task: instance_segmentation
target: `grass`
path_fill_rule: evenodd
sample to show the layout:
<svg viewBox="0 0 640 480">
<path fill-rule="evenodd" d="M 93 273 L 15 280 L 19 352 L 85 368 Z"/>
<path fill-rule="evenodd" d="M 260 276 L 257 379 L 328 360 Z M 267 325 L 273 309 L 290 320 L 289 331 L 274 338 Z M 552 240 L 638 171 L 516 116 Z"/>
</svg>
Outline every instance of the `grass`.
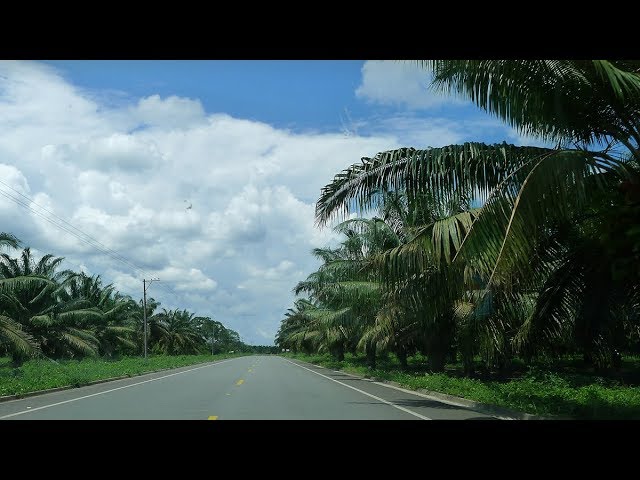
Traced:
<svg viewBox="0 0 640 480">
<path fill-rule="evenodd" d="M 489 375 L 474 378 L 462 377 L 460 365 L 452 365 L 446 373 L 429 373 L 426 369 L 424 358 L 419 355 L 409 359 L 409 370 L 401 371 L 397 359 L 391 355 L 378 361 L 377 369 L 370 369 L 365 364 L 364 358 L 347 354 L 344 361 L 339 362 L 327 355 L 310 355 L 289 353 L 283 355 L 338 370 L 373 378 L 394 381 L 406 388 L 416 390 L 421 389 L 453 395 L 488 404 L 536 415 L 569 417 L 579 419 L 640 419 L 640 386 L 634 381 L 625 383 L 624 377 L 609 378 L 578 370 L 575 360 L 569 359 L 563 364 L 554 366 L 546 365 L 517 369 L 510 378 L 499 378 Z M 636 370 L 640 369 L 640 359 L 627 360 L 628 378 L 637 378 Z"/>
<path fill-rule="evenodd" d="M 59 387 L 72 386 L 79 387 L 94 381 L 117 377 L 126 376 L 130 377 L 158 370 L 180 367 L 233 357 L 241 356 L 244 354 L 221 354 L 215 355 L 153 356 L 145 360 L 139 357 L 125 357 L 115 360 L 96 359 L 68 360 L 53 361 L 40 359 L 27 361 L 18 368 L 13 368 L 8 358 L 0 358 L 0 396 L 25 394 L 30 392 Z"/>
</svg>

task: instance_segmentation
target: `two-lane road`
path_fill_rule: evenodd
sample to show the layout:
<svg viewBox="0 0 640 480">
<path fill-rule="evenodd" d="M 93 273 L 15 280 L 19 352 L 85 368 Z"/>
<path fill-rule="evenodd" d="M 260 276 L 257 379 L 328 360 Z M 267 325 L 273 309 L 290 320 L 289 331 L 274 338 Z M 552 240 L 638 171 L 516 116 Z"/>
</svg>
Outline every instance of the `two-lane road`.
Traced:
<svg viewBox="0 0 640 480">
<path fill-rule="evenodd" d="M 143 419 L 224 420 L 231 419 L 254 420 L 406 420 L 453 419 L 492 419 L 488 415 L 437 401 L 345 374 L 276 356 L 247 356 L 157 373 L 0 403 L 0 419 L 75 419 L 82 420 Z"/>
</svg>

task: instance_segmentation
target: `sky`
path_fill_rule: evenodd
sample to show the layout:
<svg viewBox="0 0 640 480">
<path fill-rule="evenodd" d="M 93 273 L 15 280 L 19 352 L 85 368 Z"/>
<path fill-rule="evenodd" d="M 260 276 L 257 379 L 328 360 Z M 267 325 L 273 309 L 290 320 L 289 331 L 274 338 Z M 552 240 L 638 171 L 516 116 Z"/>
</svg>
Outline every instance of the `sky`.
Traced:
<svg viewBox="0 0 640 480">
<path fill-rule="evenodd" d="M 141 299 L 143 278 L 160 278 L 147 291 L 167 309 L 178 308 L 215 319 L 239 333 L 244 343 L 271 346 L 281 321 L 295 299 L 292 288 L 320 265 L 310 252 L 313 248 L 336 244 L 341 238 L 328 227 L 319 230 L 314 223 L 315 203 L 321 190 L 339 171 L 376 153 L 406 146 L 425 148 L 472 141 L 536 144 L 464 100 L 429 90 L 429 72 L 410 61 L 253 60 L 249 61 L 101 61 L 76 60 L 70 61 L 0 61 L 0 231 L 14 234 L 38 257 L 48 253 L 65 258 L 64 267 L 99 275 L 105 283 L 113 283 L 120 292 Z M 100 241 L 100 249 L 68 232 Z M 19 199 L 23 206 L 8 198 L 7 194 Z"/>
</svg>

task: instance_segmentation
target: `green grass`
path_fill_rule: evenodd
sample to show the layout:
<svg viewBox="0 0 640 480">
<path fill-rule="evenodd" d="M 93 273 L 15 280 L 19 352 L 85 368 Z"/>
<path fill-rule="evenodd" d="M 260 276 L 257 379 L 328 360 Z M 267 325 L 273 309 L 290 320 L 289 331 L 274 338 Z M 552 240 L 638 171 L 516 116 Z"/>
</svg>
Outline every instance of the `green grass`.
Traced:
<svg viewBox="0 0 640 480">
<path fill-rule="evenodd" d="M 185 366 L 233 357 L 241 356 L 244 354 L 220 354 L 215 355 L 152 356 L 145 360 L 139 357 L 126 357 L 116 360 L 92 359 L 51 361 L 41 359 L 28 361 L 18 368 L 13 368 L 7 358 L 0 358 L 0 396 L 24 394 L 30 392 L 65 386 L 83 386 L 93 381 L 124 376 L 134 376 L 147 372 Z"/>
<path fill-rule="evenodd" d="M 536 415 L 569 417 L 579 419 L 640 419 L 640 385 L 624 385 L 619 379 L 612 379 L 577 371 L 566 366 L 560 371 L 538 367 L 530 368 L 507 379 L 468 378 L 461 375 L 457 366 L 453 366 L 448 373 L 433 374 L 425 371 L 422 357 L 410 359 L 408 372 L 400 371 L 398 361 L 392 356 L 380 360 L 375 370 L 367 368 L 362 357 L 346 355 L 344 361 L 339 362 L 326 355 L 309 355 L 288 353 L 283 355 L 338 370 L 342 370 L 371 378 L 395 381 L 407 388 L 415 390 L 421 389 L 453 395 L 488 404 Z"/>
</svg>

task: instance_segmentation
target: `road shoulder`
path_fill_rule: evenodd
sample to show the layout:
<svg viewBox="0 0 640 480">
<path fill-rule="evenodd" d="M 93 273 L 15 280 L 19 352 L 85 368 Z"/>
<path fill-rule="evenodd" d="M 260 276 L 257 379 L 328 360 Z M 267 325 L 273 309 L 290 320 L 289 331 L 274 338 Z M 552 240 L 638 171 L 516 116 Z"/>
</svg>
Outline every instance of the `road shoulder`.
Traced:
<svg viewBox="0 0 640 480">
<path fill-rule="evenodd" d="M 364 380 L 368 380 L 379 385 L 420 396 L 427 399 L 458 407 L 465 408 L 503 420 L 570 420 L 570 417 L 555 417 L 535 415 L 516 411 L 493 405 L 483 403 L 455 396 L 423 389 L 414 390 L 404 387 L 397 382 L 371 377 L 367 377 L 340 370 L 340 373 Z M 338 372 L 339 371 L 297 359 L 288 359 L 288 360 L 332 371 Z"/>
</svg>

